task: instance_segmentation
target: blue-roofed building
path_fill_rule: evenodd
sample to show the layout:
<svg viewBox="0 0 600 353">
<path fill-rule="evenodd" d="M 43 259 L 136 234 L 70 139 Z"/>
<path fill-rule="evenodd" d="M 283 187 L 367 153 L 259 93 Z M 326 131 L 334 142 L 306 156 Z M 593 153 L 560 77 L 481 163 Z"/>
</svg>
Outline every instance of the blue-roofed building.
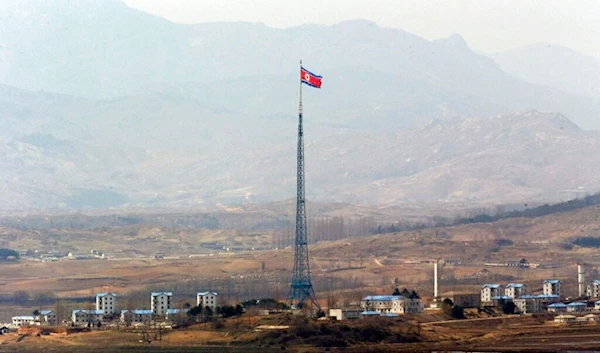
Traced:
<svg viewBox="0 0 600 353">
<path fill-rule="evenodd" d="M 593 280 L 593 281 L 587 284 L 586 293 L 589 298 L 600 298 L 600 280 Z"/>
<path fill-rule="evenodd" d="M 106 316 L 108 315 L 117 313 L 116 298 L 118 296 L 114 293 L 97 293 L 96 298 L 96 310 L 102 310 Z"/>
<path fill-rule="evenodd" d="M 51 310 L 41 310 L 39 315 L 36 317 L 36 321 L 40 323 L 40 324 L 55 325 L 57 317 L 55 312 Z"/>
<path fill-rule="evenodd" d="M 542 299 L 532 295 L 523 295 L 513 300 L 515 306 L 519 312 L 523 314 L 532 313 L 537 313 L 542 311 Z"/>
<path fill-rule="evenodd" d="M 543 283 L 543 294 L 548 295 L 558 295 L 561 299 L 562 297 L 562 282 L 559 280 L 553 279 L 549 279 L 551 280 L 545 280 Z"/>
<path fill-rule="evenodd" d="M 121 310 L 121 314 L 120 318 L 122 322 L 124 322 L 128 324 L 132 323 L 149 322 L 152 320 L 153 314 L 152 310 Z"/>
<path fill-rule="evenodd" d="M 507 296 L 514 298 L 518 298 L 526 294 L 527 288 L 528 287 L 524 284 L 520 283 L 509 283 L 506 287 L 505 286 L 504 295 Z"/>
<path fill-rule="evenodd" d="M 213 312 L 215 312 L 218 305 L 218 294 L 219 293 L 206 291 L 207 292 L 198 292 L 197 295 L 197 306 L 200 306 L 204 308 L 206 307 L 210 307 Z"/>
<path fill-rule="evenodd" d="M 424 308 L 423 301 L 419 298 L 409 298 L 398 295 L 377 295 L 373 296 L 367 296 L 362 299 L 361 306 L 365 311 L 375 311 L 379 313 L 387 313 L 404 314 L 419 313 L 423 312 Z"/>
<path fill-rule="evenodd" d="M 587 311 L 587 304 L 583 302 L 574 302 L 567 304 L 567 312 L 571 312 L 578 313 Z"/>
<path fill-rule="evenodd" d="M 555 313 L 562 313 L 567 311 L 567 305 L 563 303 L 554 303 L 547 306 L 547 311 Z"/>
<path fill-rule="evenodd" d="M 163 316 L 166 315 L 168 309 L 172 309 L 172 296 L 173 296 L 172 292 L 151 292 L 151 309 L 154 314 Z"/>
<path fill-rule="evenodd" d="M 494 297 L 501 296 L 503 293 L 503 289 L 502 285 L 498 284 L 485 284 L 482 286 L 481 293 L 481 299 L 482 305 L 490 305 L 493 296 Z"/>
<path fill-rule="evenodd" d="M 103 320 L 103 314 L 104 314 L 102 310 L 86 310 L 76 309 L 72 311 L 72 322 L 77 325 L 81 325 L 83 324 L 87 325 L 88 323 L 95 324 L 98 322 Z"/>
</svg>

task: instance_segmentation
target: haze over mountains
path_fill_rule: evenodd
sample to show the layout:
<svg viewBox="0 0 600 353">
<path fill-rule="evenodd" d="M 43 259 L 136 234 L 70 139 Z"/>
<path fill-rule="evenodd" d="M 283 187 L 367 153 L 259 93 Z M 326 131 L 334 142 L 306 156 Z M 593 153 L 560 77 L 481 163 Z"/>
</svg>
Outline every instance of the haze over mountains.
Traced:
<svg viewBox="0 0 600 353">
<path fill-rule="evenodd" d="M 600 100 L 591 92 L 542 81 L 534 74 L 527 82 L 503 71 L 492 59 L 474 53 L 459 35 L 432 42 L 398 29 L 381 28 L 369 21 L 355 20 L 331 26 L 307 25 L 282 30 L 251 23 L 221 23 L 181 25 L 129 8 L 120 1 L 0 0 L 0 118 L 0 166 L 1 190 L 0 208 L 59 207 L 112 207 L 121 205 L 176 206 L 269 201 L 293 197 L 295 190 L 295 152 L 298 87 L 298 58 L 304 58 L 306 67 L 324 75 L 323 90 L 305 89 L 307 177 L 307 195 L 311 200 L 386 204 L 409 202 L 512 202 L 530 199 L 547 200 L 561 198 L 559 190 L 596 191 L 600 186 L 597 167 L 599 135 L 579 129 L 599 129 Z M 502 67 L 512 66 L 507 58 Z"/>
</svg>

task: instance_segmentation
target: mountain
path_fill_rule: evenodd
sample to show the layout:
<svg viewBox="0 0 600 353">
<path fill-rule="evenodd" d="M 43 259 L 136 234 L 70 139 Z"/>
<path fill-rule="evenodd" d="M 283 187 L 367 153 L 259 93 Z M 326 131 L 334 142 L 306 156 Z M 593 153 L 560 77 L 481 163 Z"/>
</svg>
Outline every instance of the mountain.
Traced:
<svg viewBox="0 0 600 353">
<path fill-rule="evenodd" d="M 529 82 L 552 87 L 576 94 L 584 95 L 600 101 L 600 60 L 583 54 L 563 46 L 545 43 L 537 43 L 531 45 L 491 55 L 490 56 L 505 72 Z"/>
<path fill-rule="evenodd" d="M 0 177 L 3 181 L 0 208 L 6 209 L 43 207 L 98 208 L 132 206 L 170 207 L 262 202 L 292 198 L 295 188 L 295 164 L 296 118 L 284 116 L 257 117 L 244 113 L 206 107 L 189 96 L 156 93 L 110 100 L 92 101 L 60 95 L 5 88 L 5 92 L 24 100 L 52 102 L 47 111 L 49 119 L 20 108 L 19 99 L 0 100 L 6 108 L 0 114 L 0 130 L 6 135 L 0 138 Z M 529 111 L 499 116 L 443 119 L 401 130 L 362 129 L 308 120 L 305 127 L 307 184 L 307 196 L 311 201 L 388 205 L 400 204 L 473 203 L 483 204 L 525 202 L 562 199 L 598 190 L 600 183 L 599 175 L 600 137 L 598 133 L 584 131 L 560 114 Z M 81 108 L 86 114 L 76 114 Z"/>
<path fill-rule="evenodd" d="M 591 98 L 525 82 L 507 74 L 492 60 L 473 52 L 458 33 L 442 40 L 430 41 L 398 29 L 384 28 L 365 20 L 346 21 L 332 26 L 306 25 L 285 29 L 271 28 L 259 23 L 210 23 L 190 25 L 177 24 L 130 8 L 119 0 L 3 0 L 0 11 L 0 49 L 0 83 L 28 90 L 54 92 L 93 99 L 115 99 L 119 97 L 152 93 L 193 95 L 211 108 L 224 107 L 230 110 L 274 115 L 294 113 L 297 97 L 297 58 L 305 58 L 306 65 L 324 76 L 323 94 L 315 95 L 315 118 L 337 123 L 366 125 L 386 129 L 407 127 L 423 121 L 460 115 L 489 115 L 529 109 L 560 112 L 570 117 L 582 128 L 600 128 L 598 114 L 600 103 Z"/>
</svg>

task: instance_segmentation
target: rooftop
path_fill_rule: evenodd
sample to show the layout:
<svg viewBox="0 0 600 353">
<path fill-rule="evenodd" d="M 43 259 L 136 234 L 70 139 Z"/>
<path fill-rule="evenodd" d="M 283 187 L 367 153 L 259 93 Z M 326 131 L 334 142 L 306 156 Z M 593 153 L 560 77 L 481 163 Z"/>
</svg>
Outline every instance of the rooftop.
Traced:
<svg viewBox="0 0 600 353">
<path fill-rule="evenodd" d="M 121 314 L 127 313 L 127 312 L 131 311 L 132 314 L 139 315 L 151 315 L 153 314 L 152 310 L 144 310 L 135 309 L 131 310 L 121 310 Z"/>
<path fill-rule="evenodd" d="M 571 303 L 570 303 L 566 306 L 572 306 L 570 307 L 579 306 L 587 306 L 587 304 L 582 302 L 573 302 Z"/>
<path fill-rule="evenodd" d="M 563 283 L 559 280 L 553 279 L 548 279 L 550 280 L 546 280 L 542 283 L 549 283 L 554 284 Z"/>
<path fill-rule="evenodd" d="M 399 300 L 404 298 L 402 296 L 392 295 L 376 295 L 374 296 L 367 296 L 362 299 L 365 301 L 369 300 L 372 301 L 386 301 Z"/>
<path fill-rule="evenodd" d="M 207 291 L 205 292 L 198 292 L 197 295 L 201 296 L 205 296 L 209 294 L 211 294 L 215 296 L 219 295 L 217 294 L 219 293 Z"/>
<path fill-rule="evenodd" d="M 79 309 L 75 309 L 71 312 L 74 314 L 80 313 L 91 314 L 100 315 L 104 314 L 103 310 L 87 310 Z"/>
<path fill-rule="evenodd" d="M 498 284 L 484 284 L 482 288 L 498 288 L 502 286 Z"/>
<path fill-rule="evenodd" d="M 510 283 L 508 284 L 507 284 L 506 288 L 520 288 L 525 287 L 525 285 L 521 283 Z"/>
<path fill-rule="evenodd" d="M 548 305 L 548 308 L 566 308 L 567 306 L 566 304 L 562 303 L 556 303 Z"/>
<path fill-rule="evenodd" d="M 116 294 L 114 293 L 97 293 L 97 295 L 95 296 L 99 297 L 103 297 L 109 295 L 117 297 L 116 296 Z"/>
<path fill-rule="evenodd" d="M 28 320 L 32 320 L 32 322 L 35 318 L 32 316 L 13 316 L 12 319 Z"/>
<path fill-rule="evenodd" d="M 153 297 L 163 295 L 171 296 L 173 295 L 172 292 L 152 292 L 151 295 Z"/>
</svg>

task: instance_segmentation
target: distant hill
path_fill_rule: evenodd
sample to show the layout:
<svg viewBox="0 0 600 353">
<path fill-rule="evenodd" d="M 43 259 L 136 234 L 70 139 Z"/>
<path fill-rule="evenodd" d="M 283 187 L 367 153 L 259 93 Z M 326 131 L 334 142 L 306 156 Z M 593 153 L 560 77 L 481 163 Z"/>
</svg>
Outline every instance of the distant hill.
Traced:
<svg viewBox="0 0 600 353">
<path fill-rule="evenodd" d="M 26 134 L 0 138 L 0 177 L 4 182 L 0 208 L 45 207 L 117 207 L 122 205 L 159 207 L 202 206 L 273 201 L 293 197 L 295 188 L 295 119 L 273 117 L 261 119 L 258 130 L 248 116 L 224 111 L 207 110 L 193 101 L 184 100 L 172 106 L 165 100 L 144 98 L 90 103 L 86 116 L 65 114 L 53 121 L 32 117 L 20 120 L 9 114 L 0 121 L 3 131 L 11 131 L 11 124 L 22 125 Z M 441 120 L 399 132 L 386 132 L 309 122 L 306 127 L 307 195 L 313 201 L 387 205 L 421 203 L 457 203 L 480 204 L 563 200 L 600 189 L 600 137 L 598 133 L 584 131 L 560 114 L 530 111 L 506 115 Z M 222 115 L 222 122 L 204 118 L 204 114 Z M 160 116 L 173 116 L 169 121 Z"/>
<path fill-rule="evenodd" d="M 30 90 L 40 90 L 98 99 L 160 91 L 164 95 L 183 94 L 208 101 L 211 108 L 218 106 L 234 111 L 252 114 L 293 114 L 297 98 L 298 59 L 303 58 L 308 67 L 324 75 L 323 91 L 313 97 L 313 118 L 341 123 L 375 121 L 373 125 L 384 129 L 409 126 L 419 121 L 457 116 L 487 115 L 527 109 L 557 111 L 567 115 L 583 128 L 599 128 L 600 103 L 588 97 L 528 83 L 507 74 L 492 60 L 473 52 L 458 33 L 442 40 L 430 41 L 398 29 L 383 28 L 370 21 L 352 20 L 330 26 L 306 25 L 285 29 L 271 28 L 259 23 L 214 23 L 182 25 L 129 8 L 122 1 L 46 0 L 5 0 L 0 13 L 0 83 Z"/>
<path fill-rule="evenodd" d="M 559 45 L 544 43 L 537 43 L 489 56 L 498 63 L 505 72 L 529 82 L 544 85 L 580 95 L 584 95 L 600 101 L 600 60 L 591 57 Z"/>
</svg>

